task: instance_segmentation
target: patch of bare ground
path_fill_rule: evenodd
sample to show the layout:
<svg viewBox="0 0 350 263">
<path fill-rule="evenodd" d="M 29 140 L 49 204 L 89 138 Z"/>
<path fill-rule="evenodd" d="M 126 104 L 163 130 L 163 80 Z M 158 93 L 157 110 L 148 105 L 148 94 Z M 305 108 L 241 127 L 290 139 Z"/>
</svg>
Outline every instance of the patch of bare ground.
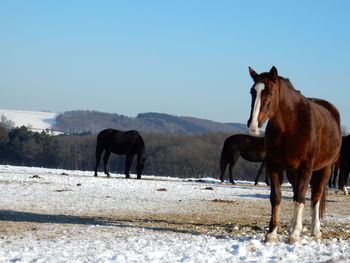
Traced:
<svg viewBox="0 0 350 263">
<path fill-rule="evenodd" d="M 49 225 L 56 224 L 64 228 L 68 231 L 72 224 L 81 226 L 98 225 L 106 227 L 111 231 L 121 228 L 137 228 L 158 231 L 188 233 L 198 235 L 204 234 L 218 237 L 225 236 L 250 236 L 255 235 L 263 237 L 266 232 L 270 218 L 270 203 L 267 198 L 253 199 L 242 199 L 240 200 L 222 200 L 218 199 L 195 201 L 179 201 L 178 210 L 165 213 L 156 212 L 148 213 L 138 213 L 127 211 L 116 214 L 56 215 L 50 215 L 50 211 L 40 211 L 33 215 L 30 213 L 16 215 L 16 220 L 4 220 L 0 211 L 0 235 L 12 233 L 20 233 L 30 231 L 37 231 L 43 229 Z M 326 215 L 330 216 L 326 220 L 322 220 L 322 225 L 323 239 L 334 239 L 332 238 L 350 239 L 350 229 L 348 224 L 339 222 L 332 222 L 332 215 L 340 218 L 349 216 L 350 206 L 350 197 L 335 193 L 332 189 L 328 194 Z M 287 236 L 288 228 L 292 214 L 293 201 L 289 198 L 282 201 L 280 217 L 280 226 L 279 231 L 282 236 Z M 310 201 L 308 200 L 306 206 L 304 217 L 304 225 L 309 229 L 311 219 L 310 210 Z M 305 231 L 304 235 L 310 235 L 309 230 Z M 51 238 L 51 236 L 46 236 L 42 234 L 42 238 Z M 46 235 L 53 235 L 49 233 Z"/>
</svg>

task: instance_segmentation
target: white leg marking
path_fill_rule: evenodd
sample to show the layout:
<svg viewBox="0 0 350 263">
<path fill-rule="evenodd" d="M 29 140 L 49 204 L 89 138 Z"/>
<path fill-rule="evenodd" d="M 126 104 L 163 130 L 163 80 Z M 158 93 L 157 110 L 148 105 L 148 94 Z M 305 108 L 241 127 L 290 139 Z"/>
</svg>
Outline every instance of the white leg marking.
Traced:
<svg viewBox="0 0 350 263">
<path fill-rule="evenodd" d="M 293 243 L 299 241 L 300 239 L 300 234 L 302 230 L 302 222 L 303 216 L 304 204 L 303 203 L 299 203 L 294 201 L 294 212 L 292 220 L 292 224 L 290 229 L 289 242 L 289 243 Z"/>
<path fill-rule="evenodd" d="M 342 189 L 345 195 L 349 195 L 347 188 L 347 187 L 345 184 Z"/>
<path fill-rule="evenodd" d="M 249 129 L 250 129 L 250 133 L 257 135 L 259 135 L 258 118 L 260 110 L 261 100 L 261 92 L 264 90 L 265 86 L 263 83 L 256 83 L 254 87 L 254 88 L 256 91 L 256 96 L 254 104 L 254 106 L 252 114 L 252 118 L 251 123 Z"/>
<path fill-rule="evenodd" d="M 320 204 L 321 203 L 317 202 L 314 207 L 312 211 L 312 221 L 311 234 L 316 237 L 319 238 L 321 238 L 320 223 L 319 214 L 319 210 Z"/>
</svg>

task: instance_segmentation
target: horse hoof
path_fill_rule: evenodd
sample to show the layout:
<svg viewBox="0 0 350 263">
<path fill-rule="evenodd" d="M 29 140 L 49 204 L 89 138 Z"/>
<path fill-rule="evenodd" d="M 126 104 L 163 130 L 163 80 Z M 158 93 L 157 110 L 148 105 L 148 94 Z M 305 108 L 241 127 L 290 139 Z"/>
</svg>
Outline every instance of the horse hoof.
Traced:
<svg viewBox="0 0 350 263">
<path fill-rule="evenodd" d="M 322 234 L 320 233 L 316 233 L 318 234 L 312 234 L 313 237 L 317 239 L 322 239 Z"/>
<path fill-rule="evenodd" d="M 288 242 L 289 245 L 291 245 L 300 241 L 300 238 L 298 237 L 289 237 Z"/>
<path fill-rule="evenodd" d="M 276 234 L 273 234 L 269 233 L 267 234 L 266 234 L 265 238 L 265 242 L 267 243 L 278 242 L 278 238 Z"/>
<path fill-rule="evenodd" d="M 95 174 L 94 177 L 97 177 L 99 175 Z"/>
<path fill-rule="evenodd" d="M 110 178 L 110 175 L 108 174 L 105 176 L 108 178 Z"/>
</svg>

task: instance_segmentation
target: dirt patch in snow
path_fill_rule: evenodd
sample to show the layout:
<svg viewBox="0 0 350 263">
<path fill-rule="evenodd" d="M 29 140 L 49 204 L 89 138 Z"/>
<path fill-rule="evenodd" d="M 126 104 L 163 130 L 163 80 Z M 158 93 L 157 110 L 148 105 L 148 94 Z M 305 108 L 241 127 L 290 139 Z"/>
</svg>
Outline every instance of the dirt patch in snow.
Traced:
<svg viewBox="0 0 350 263">
<path fill-rule="evenodd" d="M 71 225 L 90 226 L 99 225 L 107 228 L 111 231 L 118 231 L 119 228 L 136 228 L 160 231 L 187 233 L 196 235 L 204 234 L 218 237 L 223 236 L 242 236 L 253 235 L 262 236 L 266 233 L 270 216 L 270 203 L 268 199 L 264 198 L 257 198 L 251 200 L 243 199 L 238 201 L 214 199 L 213 200 L 189 201 L 183 201 L 179 200 L 177 210 L 168 213 L 146 212 L 148 213 L 127 211 L 117 214 L 80 214 L 60 215 L 52 214 L 54 211 L 38 211 L 35 213 L 30 212 L 0 211 L 0 235 L 13 234 L 20 234 L 28 231 L 32 232 L 42 230 L 53 225 L 59 225 L 68 231 Z M 332 221 L 332 217 L 340 218 L 349 216 L 350 206 L 350 197 L 335 193 L 332 189 L 328 194 L 326 214 L 327 218 L 322 221 L 322 230 L 324 239 L 340 238 L 343 239 L 350 239 L 350 229 L 348 223 Z M 292 212 L 293 205 L 291 198 L 282 200 L 280 226 L 279 234 L 286 236 Z M 310 202 L 307 201 L 304 217 L 304 224 L 309 230 L 311 217 L 310 212 Z M 40 238 L 52 238 L 52 231 L 45 236 L 42 233 Z M 308 229 L 305 234 L 310 235 Z M 60 235 L 59 231 L 54 235 Z"/>
</svg>

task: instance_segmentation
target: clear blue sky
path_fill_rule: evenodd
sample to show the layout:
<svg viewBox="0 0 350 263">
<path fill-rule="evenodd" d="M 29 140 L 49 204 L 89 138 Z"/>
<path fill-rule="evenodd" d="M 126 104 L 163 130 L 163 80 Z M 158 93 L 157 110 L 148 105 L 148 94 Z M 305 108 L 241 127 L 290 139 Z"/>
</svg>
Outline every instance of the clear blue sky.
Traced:
<svg viewBox="0 0 350 263">
<path fill-rule="evenodd" d="M 63 111 L 80 109 L 104 111 L 132 116 L 144 112 L 158 112 L 203 118 L 217 121 L 246 123 L 249 116 L 251 79 L 248 72 L 249 65 L 259 72 L 268 71 L 274 65 L 278 68 L 280 76 L 289 77 L 295 88 L 301 90 L 305 96 L 324 98 L 335 104 L 341 112 L 344 127 L 350 132 L 350 1 L 204 1 L 179 0 L 175 1 L 64 1 L 35 1 L 0 0 L 0 108 L 11 109 Z"/>
</svg>

